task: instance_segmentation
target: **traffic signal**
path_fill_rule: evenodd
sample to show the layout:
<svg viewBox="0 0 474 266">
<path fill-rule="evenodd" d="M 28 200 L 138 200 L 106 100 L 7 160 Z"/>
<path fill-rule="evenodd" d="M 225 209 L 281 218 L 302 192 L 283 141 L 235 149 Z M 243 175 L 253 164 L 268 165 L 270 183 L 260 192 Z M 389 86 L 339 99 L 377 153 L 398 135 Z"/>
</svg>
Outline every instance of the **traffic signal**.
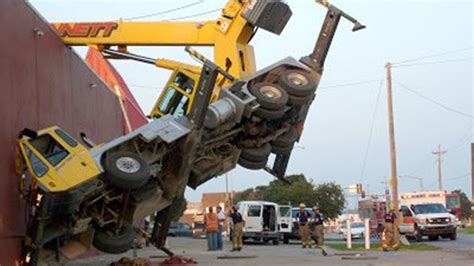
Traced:
<svg viewBox="0 0 474 266">
<path fill-rule="evenodd" d="M 362 194 L 363 190 L 362 188 L 362 184 L 357 184 L 356 188 L 357 190 L 357 194 Z"/>
</svg>

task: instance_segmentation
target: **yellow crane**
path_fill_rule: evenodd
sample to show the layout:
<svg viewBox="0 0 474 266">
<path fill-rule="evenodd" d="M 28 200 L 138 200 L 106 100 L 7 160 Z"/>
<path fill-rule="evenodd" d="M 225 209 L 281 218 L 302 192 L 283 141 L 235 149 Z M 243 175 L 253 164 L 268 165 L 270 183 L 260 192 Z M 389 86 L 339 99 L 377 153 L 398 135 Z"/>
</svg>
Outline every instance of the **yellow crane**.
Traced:
<svg viewBox="0 0 474 266">
<path fill-rule="evenodd" d="M 220 16 L 216 20 L 187 22 L 177 21 L 142 22 L 130 21 L 89 22 L 57 23 L 52 23 L 65 44 L 72 46 L 87 46 L 97 49 L 112 58 L 127 58 L 151 64 L 173 71 L 154 107 L 151 112 L 150 116 L 156 118 L 168 114 L 179 115 L 188 114 L 193 104 L 201 68 L 191 65 L 166 59 L 155 59 L 128 53 L 128 47 L 133 46 L 212 46 L 214 51 L 214 63 L 224 69 L 238 80 L 255 72 L 255 59 L 253 47 L 249 43 L 259 27 L 279 35 L 290 18 L 292 13 L 288 5 L 281 1 L 269 1 L 229 0 L 223 8 Z M 218 100 L 221 86 L 230 84 L 229 80 L 219 79 L 210 101 Z"/>
</svg>

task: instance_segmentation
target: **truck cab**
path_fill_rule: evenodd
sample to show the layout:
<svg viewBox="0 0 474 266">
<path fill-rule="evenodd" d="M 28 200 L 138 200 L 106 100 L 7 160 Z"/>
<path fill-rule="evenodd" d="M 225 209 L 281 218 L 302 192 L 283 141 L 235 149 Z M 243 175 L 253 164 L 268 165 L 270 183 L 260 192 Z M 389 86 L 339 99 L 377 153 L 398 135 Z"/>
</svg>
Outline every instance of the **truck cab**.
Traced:
<svg viewBox="0 0 474 266">
<path fill-rule="evenodd" d="M 62 192 L 78 186 L 96 177 L 100 172 L 94 160 L 87 149 L 57 126 L 55 126 L 36 132 L 27 129 L 22 132 L 30 132 L 22 135 L 18 142 L 20 153 L 17 161 L 29 170 L 29 173 L 32 178 L 31 182 L 45 192 Z M 20 165 L 18 170 L 21 175 L 23 172 Z"/>
<path fill-rule="evenodd" d="M 405 234 L 408 236 L 414 237 L 418 242 L 422 240 L 423 236 L 428 236 L 429 240 L 436 240 L 440 237 L 444 238 L 448 238 L 452 240 L 456 240 L 457 231 L 457 225 L 455 216 L 449 213 L 447 209 L 441 203 L 422 203 L 418 204 L 413 204 L 409 206 L 403 205 L 399 208 L 403 216 L 403 219 L 399 226 L 400 233 Z"/>
</svg>

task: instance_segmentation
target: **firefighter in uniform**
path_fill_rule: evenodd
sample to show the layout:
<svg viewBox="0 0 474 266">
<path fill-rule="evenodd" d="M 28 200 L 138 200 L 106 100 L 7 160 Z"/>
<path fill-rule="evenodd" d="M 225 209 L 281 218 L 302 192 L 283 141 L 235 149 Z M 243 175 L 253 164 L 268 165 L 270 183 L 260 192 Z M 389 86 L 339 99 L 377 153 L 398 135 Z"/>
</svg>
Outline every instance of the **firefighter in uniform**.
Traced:
<svg viewBox="0 0 474 266">
<path fill-rule="evenodd" d="M 309 226 L 310 215 L 307 210 L 306 212 L 305 206 L 306 207 L 304 203 L 301 203 L 299 206 L 300 210 L 299 211 L 296 215 L 297 220 L 299 224 L 299 234 L 301 238 L 302 244 L 302 248 L 311 247 L 311 240 Z"/>
<path fill-rule="evenodd" d="M 385 241 L 382 246 L 382 247 L 384 251 L 388 251 L 389 246 L 390 247 L 394 250 L 398 250 L 399 246 L 399 236 L 398 229 L 397 225 L 398 225 L 397 220 L 398 218 L 395 212 L 395 208 L 394 204 L 390 204 L 389 208 L 389 212 L 386 213 L 385 218 Z"/>
<path fill-rule="evenodd" d="M 324 244 L 323 217 L 319 212 L 319 208 L 315 205 L 313 208 L 313 213 L 311 218 L 312 238 L 315 240 L 316 244 L 316 248 L 322 248 L 323 244 Z"/>
<path fill-rule="evenodd" d="M 232 206 L 232 210 L 229 214 L 232 220 L 232 243 L 233 247 L 231 251 L 241 251 L 243 244 L 243 229 L 245 221 L 243 220 L 242 216 L 239 212 L 237 206 Z"/>
</svg>

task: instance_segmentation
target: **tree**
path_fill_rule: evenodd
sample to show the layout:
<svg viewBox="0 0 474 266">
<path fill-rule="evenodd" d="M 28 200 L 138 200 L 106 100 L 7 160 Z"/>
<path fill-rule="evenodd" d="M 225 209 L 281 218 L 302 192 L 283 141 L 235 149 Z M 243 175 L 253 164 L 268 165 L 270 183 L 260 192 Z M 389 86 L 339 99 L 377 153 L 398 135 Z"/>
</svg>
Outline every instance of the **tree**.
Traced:
<svg viewBox="0 0 474 266">
<path fill-rule="evenodd" d="M 471 202 L 465 193 L 460 190 L 458 190 L 452 191 L 460 196 L 461 213 L 460 218 L 462 220 L 469 219 L 471 216 Z"/>
<path fill-rule="evenodd" d="M 337 218 L 342 212 L 344 208 L 345 204 L 345 199 L 343 190 L 340 185 L 333 182 L 329 183 L 325 183 L 318 185 L 315 189 L 316 201 L 321 213 L 326 217 L 332 219 Z"/>
<path fill-rule="evenodd" d="M 246 200 L 263 200 L 277 203 L 278 204 L 289 204 L 293 206 L 297 206 L 301 203 L 304 203 L 307 207 L 318 206 L 322 214 L 328 218 L 335 218 L 342 213 L 345 203 L 344 193 L 341 187 L 333 182 L 329 183 L 325 183 L 315 186 L 311 180 L 307 180 L 303 174 L 286 176 L 286 178 L 291 182 L 290 186 L 278 180 L 271 181 L 267 186 L 259 186 L 255 188 L 250 188 L 238 193 L 235 197 L 235 202 Z"/>
<path fill-rule="evenodd" d="M 236 193 L 233 200 L 235 203 L 240 201 L 255 200 L 262 200 L 262 197 L 263 191 L 265 188 L 264 186 L 260 186 L 260 187 L 253 188 L 249 188 L 241 192 Z"/>
<path fill-rule="evenodd" d="M 263 197 L 264 200 L 274 202 L 280 204 L 290 204 L 296 206 L 303 203 L 310 207 L 316 204 L 316 199 L 314 191 L 314 184 L 308 181 L 302 173 L 298 175 L 291 175 L 286 177 L 291 183 L 291 185 L 288 185 L 278 180 L 271 181 L 268 187 L 264 190 Z"/>
</svg>

